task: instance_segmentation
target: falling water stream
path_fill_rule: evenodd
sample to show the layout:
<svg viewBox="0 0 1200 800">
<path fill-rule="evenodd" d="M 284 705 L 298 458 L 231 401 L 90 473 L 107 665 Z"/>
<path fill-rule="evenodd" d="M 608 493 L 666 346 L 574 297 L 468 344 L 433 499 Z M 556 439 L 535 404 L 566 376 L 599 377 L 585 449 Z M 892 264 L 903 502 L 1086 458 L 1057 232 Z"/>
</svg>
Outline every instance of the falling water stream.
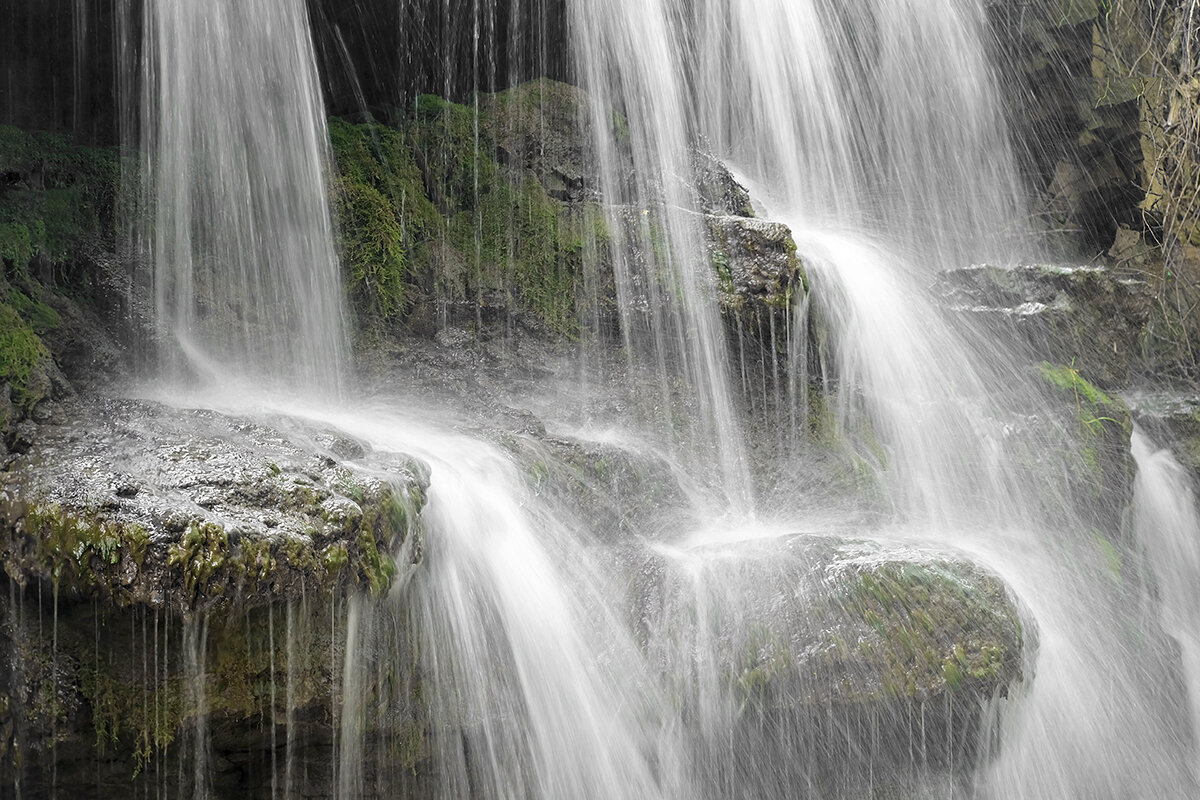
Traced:
<svg viewBox="0 0 1200 800">
<path fill-rule="evenodd" d="M 985 260 L 1008 263 L 1021 259 L 1024 212 L 988 52 L 983 0 L 571 0 L 568 5 L 581 84 L 590 92 L 601 187 L 618 237 L 614 271 L 629 367 L 655 374 L 642 429 L 618 416 L 581 429 L 557 398 L 530 399 L 555 433 L 587 439 L 604 427 L 659 452 L 700 500 L 691 511 L 706 522 L 613 546 L 578 513 L 539 494 L 513 451 L 409 401 L 364 403 L 352 410 L 300 409 L 256 396 L 249 404 L 332 425 L 384 452 L 414 455 L 431 467 L 423 563 L 396 583 L 387 612 L 411 624 L 426 692 L 437 796 L 445 798 L 757 798 L 874 796 L 878 751 L 825 741 L 827 723 L 783 713 L 748 729 L 741 702 L 725 680 L 730 630 L 743 646 L 764 606 L 800 620 L 828 591 L 806 548 L 815 541 L 853 550 L 970 559 L 1005 580 L 1027 623 L 1025 683 L 982 709 L 988 743 L 980 757 L 910 734 L 922 754 L 889 779 L 916 797 L 1049 798 L 1187 798 L 1200 794 L 1200 637 L 1195 624 L 1200 568 L 1195 500 L 1176 466 L 1135 434 L 1139 474 L 1133 518 L 1146 569 L 1112 563 L 1108 541 L 1075 503 L 1061 470 L 1033 470 L 1013 459 L 1005 427 L 1017 407 L 1049 419 L 1035 384 L 997 341 L 938 310 L 927 289 L 937 271 Z M 344 337 L 331 223 L 325 201 L 325 133 L 306 12 L 300 0 L 153 2 L 146 2 L 146 194 L 154 199 L 147 238 L 165 336 L 193 380 L 220 386 L 230 370 L 313 395 L 340 384 Z M 871 498 L 815 494 L 788 465 L 807 457 L 803 441 L 785 438 L 780 470 L 763 472 L 752 463 L 725 332 L 715 301 L 688 153 L 699 139 L 743 176 L 765 216 L 789 224 L 812 286 L 804 307 L 817 322 L 831 423 L 870 475 Z M 364 603 L 350 616 L 337 784 L 339 797 L 359 797 L 368 781 L 358 676 L 367 661 L 401 657 L 368 645 L 382 623 Z M 630 573 L 656 580 L 657 611 L 632 612 Z M 776 382 L 796 418 L 810 413 L 807 396 Z M 831 754 L 842 759 L 840 771 L 812 765 Z M 872 515 L 838 510 L 869 503 L 882 509 Z M 629 123 L 623 135 L 612 130 L 613 108 Z M 789 340 L 807 350 L 807 329 Z"/>
<path fill-rule="evenodd" d="M 306 8 L 301 0 L 224 0 L 199 3 L 151 0 L 143 8 L 142 107 L 141 117 L 143 225 L 138 235 L 154 269 L 153 280 L 168 369 L 210 383 L 238 376 L 255 385 L 304 386 L 308 392 L 337 394 L 346 346 L 338 267 L 326 189 L 327 135 Z"/>
</svg>

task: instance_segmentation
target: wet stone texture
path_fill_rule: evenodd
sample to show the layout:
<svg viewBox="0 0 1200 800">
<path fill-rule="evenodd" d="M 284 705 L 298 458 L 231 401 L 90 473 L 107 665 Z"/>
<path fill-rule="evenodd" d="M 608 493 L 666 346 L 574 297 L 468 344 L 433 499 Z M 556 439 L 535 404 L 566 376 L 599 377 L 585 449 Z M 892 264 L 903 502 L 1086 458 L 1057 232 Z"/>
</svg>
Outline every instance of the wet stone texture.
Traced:
<svg viewBox="0 0 1200 800">
<path fill-rule="evenodd" d="M 1016 339 L 1024 344 L 1032 361 L 1044 360 L 1071 366 L 1103 389 L 1126 385 L 1140 350 L 1139 343 L 1151 309 L 1152 298 L 1144 282 L 1098 267 L 1017 266 L 1011 267 L 975 266 L 941 273 L 934 288 L 946 306 L 989 325 L 1000 327 L 1017 334 Z"/>
<path fill-rule="evenodd" d="M 244 609 L 298 597 L 304 587 L 383 592 L 397 571 L 393 552 L 415 561 L 421 556 L 417 520 L 427 482 L 425 467 L 404 457 L 373 456 L 365 467 L 366 446 L 334 431 L 280 421 L 277 428 L 254 419 L 197 410 L 179 410 L 145 401 L 108 399 L 71 409 L 68 425 L 42 425 L 27 452 L 11 461 L 0 479 L 0 560 L 8 577 L 19 585 L 52 583 L 63 596 L 101 595 L 118 605 L 143 604 L 176 612 L 204 611 L 234 605 Z"/>
<path fill-rule="evenodd" d="M 806 280 L 791 231 L 785 224 L 737 216 L 707 216 L 704 222 L 710 246 L 711 258 L 718 277 L 718 301 L 723 312 L 788 310 L 795 296 L 806 292 Z"/>
</svg>

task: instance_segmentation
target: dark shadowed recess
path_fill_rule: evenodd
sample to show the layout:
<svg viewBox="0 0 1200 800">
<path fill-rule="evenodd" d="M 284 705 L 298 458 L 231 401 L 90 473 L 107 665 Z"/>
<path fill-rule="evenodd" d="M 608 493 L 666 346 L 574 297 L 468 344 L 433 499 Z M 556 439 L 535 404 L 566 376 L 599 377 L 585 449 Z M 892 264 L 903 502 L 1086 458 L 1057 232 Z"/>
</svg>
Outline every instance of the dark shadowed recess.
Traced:
<svg viewBox="0 0 1200 800">
<path fill-rule="evenodd" d="M 569 80 L 564 0 L 308 0 L 315 45 L 329 113 L 356 118 L 368 113 L 384 119 L 425 92 L 464 102 L 474 90 L 497 91 L 538 76 Z M 122 97 L 136 96 L 137 48 L 144 0 L 8 0 L 0 5 L 0 124 L 70 134 L 80 143 L 110 145 L 120 140 Z M 136 124 L 136 119 L 126 116 L 125 126 Z"/>
</svg>

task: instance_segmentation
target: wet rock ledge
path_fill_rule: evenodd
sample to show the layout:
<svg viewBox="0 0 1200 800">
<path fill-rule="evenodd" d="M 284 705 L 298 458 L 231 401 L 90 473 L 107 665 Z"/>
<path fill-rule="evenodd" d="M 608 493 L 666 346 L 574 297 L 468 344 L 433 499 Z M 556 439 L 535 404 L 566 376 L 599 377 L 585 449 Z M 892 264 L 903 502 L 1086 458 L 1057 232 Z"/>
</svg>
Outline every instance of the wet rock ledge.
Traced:
<svg viewBox="0 0 1200 800">
<path fill-rule="evenodd" d="M 0 560 L 9 579 L 22 587 L 40 582 L 67 598 L 97 596 L 120 607 L 140 604 L 177 613 L 201 612 L 235 606 L 241 610 L 299 598 L 305 591 L 342 594 L 363 588 L 381 594 L 397 574 L 399 562 L 417 563 L 422 555 L 418 519 L 429 477 L 423 465 L 404 457 L 373 455 L 365 466 L 366 446 L 335 431 L 281 419 L 271 423 L 204 410 L 179 410 L 149 401 L 107 399 L 67 409 L 69 424 L 40 426 L 38 438 L 0 474 Z"/>
</svg>

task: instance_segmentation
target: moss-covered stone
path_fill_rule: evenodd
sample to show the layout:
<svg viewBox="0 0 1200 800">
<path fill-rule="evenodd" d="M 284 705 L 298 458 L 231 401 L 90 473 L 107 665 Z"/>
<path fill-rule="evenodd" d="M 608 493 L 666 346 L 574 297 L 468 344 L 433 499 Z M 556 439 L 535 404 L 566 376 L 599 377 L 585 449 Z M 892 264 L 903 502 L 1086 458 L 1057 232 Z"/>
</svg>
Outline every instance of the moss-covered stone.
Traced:
<svg viewBox="0 0 1200 800">
<path fill-rule="evenodd" d="M 10 384 L 12 391 L 12 400 L 20 411 L 28 411 L 48 393 L 50 387 L 45 368 L 50 355 L 36 333 L 13 307 L 0 302 L 0 383 Z"/>
<path fill-rule="evenodd" d="M 115 237 L 115 213 L 120 177 L 120 163 L 111 151 L 71 145 L 65 136 L 45 133 L 31 133 L 0 125 L 0 173 L 7 178 L 0 187 L 0 258 L 15 272 L 25 272 L 36 258 L 53 265 L 66 262 L 85 241 Z"/>
<path fill-rule="evenodd" d="M 1112 428 L 1117 428 L 1127 437 L 1132 433 L 1132 424 L 1129 410 L 1121 400 L 1112 398 L 1081 376 L 1078 370 L 1071 366 L 1056 365 L 1043 361 L 1038 366 L 1038 372 L 1044 382 L 1058 391 L 1060 395 L 1074 401 L 1080 428 L 1091 438 L 1101 437 Z"/>
<path fill-rule="evenodd" d="M 763 738 L 790 737 L 807 761 L 803 772 L 813 776 L 825 768 L 840 770 L 849 758 L 870 759 L 883 777 L 893 769 L 908 769 L 913 748 L 928 753 L 930 767 L 977 758 L 989 723 L 983 708 L 1021 681 L 1025 647 L 1031 644 L 1015 604 L 1002 581 L 982 567 L 944 554 L 822 535 L 799 535 L 694 548 L 676 556 L 635 565 L 640 592 L 633 618 L 650 631 L 645 643 L 652 661 L 668 670 L 664 678 L 689 714 L 710 717 L 724 701 L 734 747 L 752 747 Z M 699 697 L 702 708 L 689 707 Z"/>
<path fill-rule="evenodd" d="M 970 692 L 986 696 L 1020 677 L 1022 635 L 1020 622 L 998 579 L 961 563 L 933 561 L 922 563 L 885 562 L 857 569 L 840 579 L 831 600 L 840 610 L 871 631 L 860 629 L 853 655 L 834 645 L 823 652 L 832 665 L 844 665 L 847 658 L 871 665 L 872 680 L 861 686 L 865 698 L 884 696 L 926 699 L 941 692 Z"/>
<path fill-rule="evenodd" d="M 263 424 L 203 413 L 207 426 L 199 433 L 191 427 L 193 413 L 129 401 L 111 401 L 106 411 L 80 406 L 75 427 L 46 433 L 0 480 L 0 561 L 11 579 L 22 585 L 53 584 L 64 598 L 99 597 L 118 606 L 141 605 L 181 612 L 235 607 L 250 608 L 316 591 L 385 593 L 398 571 L 399 546 L 405 541 L 406 568 L 421 560 L 419 515 L 428 478 L 418 464 L 402 460 L 385 476 L 358 471 L 315 452 Z"/>
<path fill-rule="evenodd" d="M 1014 463 L 1027 464 L 1031 470 L 1047 470 L 1042 482 L 1046 511 L 1053 516 L 1068 506 L 1100 530 L 1115 536 L 1119 531 L 1122 511 L 1130 499 L 1135 471 L 1130 449 L 1132 423 L 1129 409 L 1121 400 L 1110 396 L 1089 382 L 1074 367 L 1041 362 L 1035 369 L 1046 390 L 1046 414 L 1031 418 L 1032 425 L 1005 444 Z"/>
<path fill-rule="evenodd" d="M 334 183 L 351 294 L 364 326 L 403 322 L 415 327 L 431 325 L 434 318 L 487 323 L 497 317 L 514 318 L 559 336 L 574 337 L 579 331 L 579 286 L 585 249 L 599 247 L 607 236 L 601 211 L 566 194 L 550 195 L 559 180 L 543 149 L 535 159 L 530 138 L 540 131 L 568 149 L 584 147 L 581 141 L 562 134 L 556 126 L 574 118 L 578 89 L 541 80 L 494 96 L 483 96 L 471 107 L 427 95 L 417 99 L 413 114 L 393 128 L 374 123 L 355 125 L 334 119 L 329 125 L 339 176 Z M 554 125 L 538 127 L 538 114 L 554 115 Z"/>
</svg>

